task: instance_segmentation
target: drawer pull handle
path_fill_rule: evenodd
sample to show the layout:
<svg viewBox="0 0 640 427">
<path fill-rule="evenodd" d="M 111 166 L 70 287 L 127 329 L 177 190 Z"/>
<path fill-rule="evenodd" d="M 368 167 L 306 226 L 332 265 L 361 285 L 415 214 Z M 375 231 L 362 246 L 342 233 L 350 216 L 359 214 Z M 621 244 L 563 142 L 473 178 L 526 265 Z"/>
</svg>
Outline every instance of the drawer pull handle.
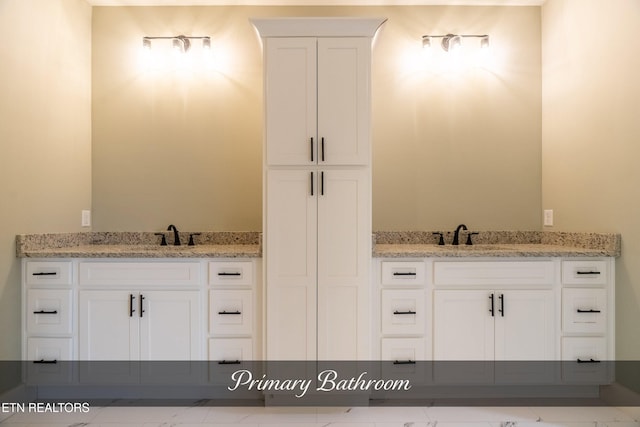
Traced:
<svg viewBox="0 0 640 427">
<path fill-rule="evenodd" d="M 219 271 L 218 276 L 240 276 L 243 275 L 239 272 L 220 272 Z"/>
<path fill-rule="evenodd" d="M 417 314 L 416 311 L 410 311 L 412 310 L 406 311 L 399 311 L 397 310 L 392 313 L 395 315 L 413 315 Z"/>
<path fill-rule="evenodd" d="M 395 272 L 394 271 L 393 276 L 415 276 L 418 275 L 414 272 Z"/>
<path fill-rule="evenodd" d="M 243 314 L 239 311 L 231 311 L 231 312 L 224 310 L 226 311 L 221 311 L 217 313 L 220 315 L 240 315 Z"/>
<path fill-rule="evenodd" d="M 231 361 L 225 360 L 221 360 L 223 361 L 218 361 L 218 364 L 221 365 L 230 365 L 241 364 L 241 361 L 239 360 L 229 360 Z"/>
<path fill-rule="evenodd" d="M 50 360 L 40 359 L 42 360 L 36 360 L 32 362 L 35 364 L 57 364 L 57 360 L 56 359 Z"/>
<path fill-rule="evenodd" d="M 588 359 L 590 360 L 585 360 L 578 358 L 577 361 L 577 363 L 600 363 L 600 361 L 592 358 Z"/>
<path fill-rule="evenodd" d="M 602 273 L 599 271 L 577 271 L 576 274 L 579 275 L 599 275 Z"/>
<path fill-rule="evenodd" d="M 31 274 L 34 276 L 55 276 L 59 273 L 55 272 L 36 272 Z"/>
<path fill-rule="evenodd" d="M 415 365 L 416 363 L 415 361 L 411 360 L 405 360 L 401 361 L 399 360 L 395 360 L 393 363 L 393 365 Z"/>
<path fill-rule="evenodd" d="M 601 313 L 601 310 L 587 309 L 589 310 L 577 309 L 577 313 Z"/>
<path fill-rule="evenodd" d="M 56 310 L 49 310 L 51 311 L 45 310 L 41 310 L 37 311 L 34 311 L 33 314 L 49 314 L 54 315 L 52 314 L 56 314 L 59 312 Z"/>
</svg>

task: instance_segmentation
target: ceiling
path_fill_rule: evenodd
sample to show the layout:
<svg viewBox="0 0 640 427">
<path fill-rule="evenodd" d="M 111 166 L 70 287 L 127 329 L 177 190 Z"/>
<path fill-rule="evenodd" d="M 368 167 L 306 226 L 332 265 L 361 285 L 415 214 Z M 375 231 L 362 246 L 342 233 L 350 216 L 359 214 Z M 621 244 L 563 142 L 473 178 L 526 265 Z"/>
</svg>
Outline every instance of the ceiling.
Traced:
<svg viewBox="0 0 640 427">
<path fill-rule="evenodd" d="M 87 0 L 88 3 L 94 6 L 215 6 L 227 6 L 231 5 L 246 6 L 368 6 L 390 6 L 413 5 L 460 5 L 483 6 L 541 6 L 546 0 Z"/>
</svg>

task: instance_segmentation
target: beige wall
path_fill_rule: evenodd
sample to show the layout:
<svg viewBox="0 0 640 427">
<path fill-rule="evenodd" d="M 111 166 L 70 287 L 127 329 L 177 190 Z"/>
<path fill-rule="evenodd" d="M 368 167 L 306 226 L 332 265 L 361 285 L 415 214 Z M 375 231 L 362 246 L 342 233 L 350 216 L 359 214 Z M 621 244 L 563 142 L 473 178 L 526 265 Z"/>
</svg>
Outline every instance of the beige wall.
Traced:
<svg viewBox="0 0 640 427">
<path fill-rule="evenodd" d="M 543 8 L 542 30 L 543 62 L 543 208 L 555 210 L 555 230 L 618 232 L 622 234 L 622 256 L 616 264 L 616 341 L 617 359 L 638 359 L 640 355 L 640 340 L 637 335 L 640 322 L 640 230 L 640 168 L 638 164 L 640 157 L 640 83 L 638 79 L 640 72 L 640 3 L 636 0 L 548 0 Z"/>
<path fill-rule="evenodd" d="M 93 8 L 93 196 L 94 228 L 101 230 L 158 230 L 173 222 L 184 230 L 261 230 L 262 106 L 262 56 L 258 37 L 248 21 L 250 17 L 279 16 L 381 16 L 389 18 L 376 39 L 373 61 L 373 212 L 374 230 L 454 228 L 461 221 L 475 229 L 540 229 L 540 136 L 541 120 L 540 7 L 308 7 L 302 8 L 264 7 Z M 211 72 L 140 69 L 138 61 L 142 37 L 182 34 L 211 35 L 213 46 L 226 54 L 226 62 Z M 423 59 L 420 42 L 422 33 L 490 33 L 497 62 L 484 69 L 468 69 L 460 73 L 441 73 Z M 468 40 L 468 45 L 479 45 L 478 40 Z"/>
<path fill-rule="evenodd" d="M 91 207 L 91 150 L 90 103 L 91 8 L 82 0 L 1 0 L 0 5 L 0 92 L 0 201 L 0 328 L 0 359 L 19 359 L 21 354 L 20 337 L 20 262 L 15 256 L 15 235 L 22 233 L 80 231 L 80 211 Z"/>
</svg>

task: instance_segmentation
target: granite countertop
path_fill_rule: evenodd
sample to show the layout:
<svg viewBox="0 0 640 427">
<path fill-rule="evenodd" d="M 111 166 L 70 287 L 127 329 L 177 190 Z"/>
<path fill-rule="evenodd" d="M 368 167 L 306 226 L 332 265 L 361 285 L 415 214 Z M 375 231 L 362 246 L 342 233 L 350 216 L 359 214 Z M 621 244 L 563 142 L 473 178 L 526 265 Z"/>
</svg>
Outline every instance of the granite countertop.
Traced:
<svg viewBox="0 0 640 427">
<path fill-rule="evenodd" d="M 180 232 L 181 246 L 173 246 L 173 232 L 163 232 L 169 245 L 160 246 L 160 237 L 153 232 L 86 232 L 82 233 L 59 233 L 20 235 L 16 236 L 16 253 L 17 257 L 42 258 L 216 258 L 220 257 L 239 258 L 254 258 L 262 256 L 261 232 L 203 232 L 195 238 L 196 246 L 186 246 L 191 232 Z M 372 257 L 387 258 L 432 257 L 618 257 L 621 250 L 621 235 L 611 233 L 585 233 L 518 231 L 482 231 L 472 236 L 474 243 L 471 247 L 464 244 L 453 246 L 449 244 L 453 233 L 444 231 L 445 245 L 440 247 L 432 231 L 402 231 L 398 232 L 374 232 Z M 460 242 L 465 242 L 470 231 L 460 233 Z"/>
<path fill-rule="evenodd" d="M 152 232 L 87 232 L 85 233 L 59 233 L 20 235 L 16 236 L 16 257 L 43 258 L 216 258 L 220 257 L 241 258 L 252 258 L 261 257 L 261 234 L 257 232 L 203 232 L 195 237 L 195 246 L 187 246 L 191 232 L 180 232 L 181 246 L 173 246 L 173 232 L 164 232 L 168 245 L 160 246 L 161 237 Z"/>
<path fill-rule="evenodd" d="M 465 245 L 468 233 L 464 231 L 460 233 L 460 246 L 449 245 L 453 233 L 444 232 L 446 246 L 437 245 L 438 237 L 430 231 L 410 231 L 408 232 L 379 232 L 374 235 L 373 256 L 381 258 L 438 257 L 598 257 L 618 257 L 621 251 L 621 235 L 611 233 L 586 233 L 515 231 L 482 231 L 472 237 L 474 242 L 471 246 Z"/>
</svg>

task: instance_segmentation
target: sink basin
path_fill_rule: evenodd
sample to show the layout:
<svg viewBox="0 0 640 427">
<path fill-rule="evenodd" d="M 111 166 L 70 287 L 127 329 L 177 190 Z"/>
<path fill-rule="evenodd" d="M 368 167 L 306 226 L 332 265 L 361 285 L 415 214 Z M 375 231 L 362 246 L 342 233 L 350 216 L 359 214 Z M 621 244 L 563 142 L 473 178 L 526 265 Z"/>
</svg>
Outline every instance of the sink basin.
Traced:
<svg viewBox="0 0 640 427">
<path fill-rule="evenodd" d="M 470 251 L 484 251 L 488 250 L 492 251 L 495 250 L 502 250 L 506 249 L 505 246 L 497 244 L 482 244 L 466 245 L 458 245 L 457 246 L 451 245 L 447 245 L 441 246 L 437 245 L 438 248 L 445 250 Z"/>
</svg>

